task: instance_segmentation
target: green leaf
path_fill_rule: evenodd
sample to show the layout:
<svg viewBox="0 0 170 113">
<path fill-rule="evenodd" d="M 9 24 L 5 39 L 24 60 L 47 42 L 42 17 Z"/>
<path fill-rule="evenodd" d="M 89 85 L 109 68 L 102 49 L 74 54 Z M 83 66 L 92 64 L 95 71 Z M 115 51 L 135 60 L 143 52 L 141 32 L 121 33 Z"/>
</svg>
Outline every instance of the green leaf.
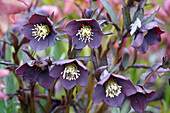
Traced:
<svg viewBox="0 0 170 113">
<path fill-rule="evenodd" d="M 130 9 L 128 7 L 124 7 L 123 10 L 123 20 L 127 30 L 128 30 L 131 23 L 130 13 Z"/>
<path fill-rule="evenodd" d="M 111 19 L 112 23 L 113 21 L 119 28 L 119 25 L 118 20 L 114 11 L 112 7 L 107 1 L 101 0 L 100 1 L 105 9 L 106 9 L 107 13 L 110 15 Z"/>
<path fill-rule="evenodd" d="M 155 17 L 160 8 L 160 6 L 156 11 L 145 20 L 142 24 L 142 26 L 152 21 Z"/>
<path fill-rule="evenodd" d="M 124 68 L 127 66 L 129 60 L 130 54 L 128 49 L 126 47 L 125 50 L 122 63 Z"/>
</svg>

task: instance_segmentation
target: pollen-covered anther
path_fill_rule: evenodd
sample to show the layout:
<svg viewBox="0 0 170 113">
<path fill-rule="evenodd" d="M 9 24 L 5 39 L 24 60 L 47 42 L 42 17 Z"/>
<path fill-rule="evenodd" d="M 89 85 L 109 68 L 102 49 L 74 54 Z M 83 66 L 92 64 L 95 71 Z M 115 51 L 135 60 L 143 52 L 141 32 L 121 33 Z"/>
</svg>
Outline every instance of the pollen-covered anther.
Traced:
<svg viewBox="0 0 170 113">
<path fill-rule="evenodd" d="M 48 36 L 50 32 L 49 27 L 47 25 L 42 25 L 42 24 L 39 25 L 39 24 L 36 24 L 34 25 L 34 28 L 32 28 L 32 36 L 34 36 L 36 40 L 38 38 L 38 41 L 42 38 L 43 38 L 43 41 L 46 38 L 46 36 Z M 39 37 L 39 38 L 38 37 Z"/>
<path fill-rule="evenodd" d="M 65 67 L 64 71 L 60 73 L 63 75 L 63 79 L 70 80 L 68 81 L 77 80 L 79 78 L 80 74 L 79 72 L 81 72 L 76 68 L 78 67 L 74 64 L 67 64 Z"/>
<path fill-rule="evenodd" d="M 109 81 L 106 85 L 106 91 L 105 89 L 106 94 L 106 97 L 114 98 L 114 96 L 118 96 L 121 92 L 121 90 L 122 86 L 119 86 L 116 82 L 112 81 Z"/>
<path fill-rule="evenodd" d="M 93 34 L 92 30 L 90 26 L 83 26 L 79 31 L 78 29 L 78 34 L 77 32 L 76 36 L 79 36 L 79 41 L 80 39 L 83 43 L 83 40 L 86 44 L 87 40 L 89 42 L 94 39 L 90 37 L 93 36 L 94 32 Z"/>
</svg>

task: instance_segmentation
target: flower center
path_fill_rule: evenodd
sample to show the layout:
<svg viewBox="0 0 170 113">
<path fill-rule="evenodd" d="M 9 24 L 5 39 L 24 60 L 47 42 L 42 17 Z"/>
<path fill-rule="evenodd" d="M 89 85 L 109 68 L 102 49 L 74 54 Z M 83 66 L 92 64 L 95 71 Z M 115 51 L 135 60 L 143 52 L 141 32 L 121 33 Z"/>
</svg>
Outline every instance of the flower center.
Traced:
<svg viewBox="0 0 170 113">
<path fill-rule="evenodd" d="M 122 86 L 119 86 L 114 80 L 110 80 L 105 84 L 106 88 L 105 93 L 106 91 L 106 97 L 114 98 L 114 96 L 118 96 L 121 92 L 121 90 Z"/>
<path fill-rule="evenodd" d="M 94 40 L 90 37 L 93 36 L 94 32 L 93 34 L 92 30 L 90 26 L 83 26 L 79 31 L 78 29 L 78 34 L 77 32 L 76 36 L 79 36 L 79 41 L 80 39 L 83 43 L 83 41 L 86 43 L 88 39 L 88 42 L 92 41 L 90 40 Z"/>
<path fill-rule="evenodd" d="M 38 42 L 40 39 L 43 38 L 43 41 L 46 38 L 47 35 L 49 35 L 50 32 L 49 27 L 47 25 L 42 25 L 41 23 L 39 26 L 38 24 L 34 25 L 35 28 L 32 28 L 32 36 L 34 36 L 36 40 L 38 38 Z M 39 37 L 39 38 L 38 37 Z"/>
<path fill-rule="evenodd" d="M 60 73 L 63 75 L 63 79 L 70 80 L 68 81 L 77 80 L 79 78 L 80 74 L 79 72 L 80 72 L 77 68 L 77 66 L 73 63 L 69 64 L 66 64 L 64 71 Z"/>
</svg>

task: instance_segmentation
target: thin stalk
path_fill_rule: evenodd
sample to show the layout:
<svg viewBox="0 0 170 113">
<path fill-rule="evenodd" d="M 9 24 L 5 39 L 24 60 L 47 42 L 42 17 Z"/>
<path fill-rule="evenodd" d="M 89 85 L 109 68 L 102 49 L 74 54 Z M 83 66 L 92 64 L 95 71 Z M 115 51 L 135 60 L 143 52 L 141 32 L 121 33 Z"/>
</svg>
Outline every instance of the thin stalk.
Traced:
<svg viewBox="0 0 170 113">
<path fill-rule="evenodd" d="M 143 87 L 147 82 L 157 70 L 161 67 L 163 67 L 161 66 L 163 65 L 159 66 L 156 70 L 152 72 L 148 78 L 146 79 L 142 85 Z"/>
<path fill-rule="evenodd" d="M 32 83 L 31 84 L 31 103 L 32 113 L 36 113 L 35 108 L 34 95 L 34 90 L 36 82 Z"/>
<path fill-rule="evenodd" d="M 32 55 L 34 58 L 34 56 L 36 52 L 37 51 L 33 51 Z"/>
<path fill-rule="evenodd" d="M 53 94 L 55 85 L 59 78 L 57 78 L 54 82 L 50 90 L 50 93 L 48 98 L 47 109 L 47 113 L 50 113 L 50 106 L 52 94 Z"/>
<path fill-rule="evenodd" d="M 35 108 L 34 95 L 34 90 L 36 83 L 35 81 L 34 83 L 30 83 L 31 87 L 31 103 L 32 113 L 36 113 Z M 34 56 L 36 52 L 37 51 L 33 51 L 32 57 L 33 56 L 34 58 Z"/>
<path fill-rule="evenodd" d="M 89 113 L 92 103 L 92 99 L 91 99 L 86 110 L 86 113 Z"/>
<path fill-rule="evenodd" d="M 68 89 L 67 93 L 68 91 L 67 95 L 68 93 L 67 100 L 67 101 L 65 113 L 69 113 L 70 105 L 71 98 L 74 90 L 74 88 L 73 88 L 69 91 Z"/>
</svg>

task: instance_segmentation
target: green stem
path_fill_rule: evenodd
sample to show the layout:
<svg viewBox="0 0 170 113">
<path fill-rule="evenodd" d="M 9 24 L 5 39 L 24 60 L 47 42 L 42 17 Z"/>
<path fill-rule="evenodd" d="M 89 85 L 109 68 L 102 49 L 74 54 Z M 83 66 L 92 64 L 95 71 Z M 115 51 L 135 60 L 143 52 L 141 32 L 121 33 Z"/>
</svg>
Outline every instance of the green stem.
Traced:
<svg viewBox="0 0 170 113">
<path fill-rule="evenodd" d="M 36 52 L 37 51 L 33 51 L 32 55 L 34 58 L 34 56 Z"/>
<path fill-rule="evenodd" d="M 50 106 L 52 94 L 53 94 L 55 85 L 59 78 L 57 78 L 54 82 L 50 90 L 50 93 L 48 98 L 47 109 L 47 113 L 50 113 Z"/>
<path fill-rule="evenodd" d="M 67 100 L 67 101 L 65 113 L 69 113 L 70 105 L 71 98 L 74 90 L 74 86 L 72 89 L 67 91 L 68 92 L 67 95 L 68 93 Z"/>
<path fill-rule="evenodd" d="M 35 112 L 35 108 L 34 95 L 34 90 L 36 82 L 32 83 L 31 84 L 31 103 L 32 113 L 37 113 Z"/>
<path fill-rule="evenodd" d="M 142 85 L 143 87 L 147 82 L 158 69 L 162 67 L 162 65 L 160 66 L 154 71 L 150 74 L 150 76 L 146 79 Z"/>
<path fill-rule="evenodd" d="M 89 103 L 87 108 L 86 113 L 89 113 L 92 103 L 92 98 Z"/>
</svg>

